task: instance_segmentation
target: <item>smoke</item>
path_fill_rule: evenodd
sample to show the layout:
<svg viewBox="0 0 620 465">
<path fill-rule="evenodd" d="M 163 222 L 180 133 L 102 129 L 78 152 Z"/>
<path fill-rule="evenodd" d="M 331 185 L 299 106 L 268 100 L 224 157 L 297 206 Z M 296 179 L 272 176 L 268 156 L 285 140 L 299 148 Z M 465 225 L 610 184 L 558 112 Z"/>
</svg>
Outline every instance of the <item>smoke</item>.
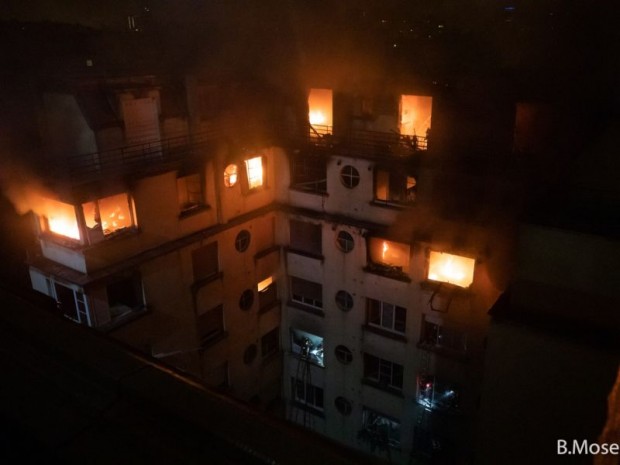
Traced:
<svg viewBox="0 0 620 465">
<path fill-rule="evenodd" d="M 45 198 L 53 198 L 55 197 L 32 170 L 21 163 L 6 158 L 0 161 L 0 188 L 3 194 L 12 204 L 16 212 L 20 215 L 24 215 L 30 212 L 44 215 L 46 202 Z"/>
</svg>

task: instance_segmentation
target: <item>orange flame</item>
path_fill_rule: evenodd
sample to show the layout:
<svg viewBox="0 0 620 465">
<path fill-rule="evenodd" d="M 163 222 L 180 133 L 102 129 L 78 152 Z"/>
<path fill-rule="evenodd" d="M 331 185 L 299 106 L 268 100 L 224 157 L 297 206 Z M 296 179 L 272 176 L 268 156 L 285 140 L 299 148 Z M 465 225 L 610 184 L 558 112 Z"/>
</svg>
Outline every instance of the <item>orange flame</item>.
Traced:
<svg viewBox="0 0 620 465">
<path fill-rule="evenodd" d="M 473 282 L 473 278 L 475 259 L 439 252 L 431 251 L 428 276 L 428 280 L 439 281 L 463 287 L 467 287 Z"/>
<path fill-rule="evenodd" d="M 44 214 L 47 219 L 50 232 L 74 239 L 80 240 L 80 234 L 74 207 L 75 206 L 50 199 L 45 200 Z"/>
</svg>

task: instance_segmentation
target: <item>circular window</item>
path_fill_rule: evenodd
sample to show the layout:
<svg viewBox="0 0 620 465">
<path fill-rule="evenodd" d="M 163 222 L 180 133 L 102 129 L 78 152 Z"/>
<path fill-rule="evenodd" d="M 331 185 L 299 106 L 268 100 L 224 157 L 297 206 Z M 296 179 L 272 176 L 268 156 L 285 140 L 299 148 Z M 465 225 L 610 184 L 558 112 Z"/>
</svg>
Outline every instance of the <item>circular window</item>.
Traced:
<svg viewBox="0 0 620 465">
<path fill-rule="evenodd" d="M 353 296 L 349 293 L 343 290 L 339 290 L 336 294 L 335 298 L 338 308 L 344 311 L 348 311 L 352 309 L 354 303 Z"/>
<path fill-rule="evenodd" d="M 236 185 L 238 180 L 237 165 L 233 164 L 229 164 L 224 171 L 224 183 L 226 187 L 232 187 Z"/>
<path fill-rule="evenodd" d="M 235 241 L 235 246 L 236 250 L 240 252 L 244 252 L 249 246 L 251 238 L 250 232 L 246 230 L 242 230 L 237 234 Z"/>
<path fill-rule="evenodd" d="M 258 352 L 256 344 L 251 344 L 246 348 L 244 352 L 243 359 L 244 363 L 248 365 L 252 363 L 256 357 Z"/>
<path fill-rule="evenodd" d="M 254 294 L 252 290 L 250 289 L 246 289 L 241 295 L 239 301 L 239 307 L 243 310 L 249 310 L 251 307 L 253 303 L 254 299 Z"/>
<path fill-rule="evenodd" d="M 354 240 L 352 236 L 348 232 L 344 231 L 340 231 L 337 236 L 337 242 L 338 248 L 342 251 L 346 253 L 350 252 L 354 247 Z"/>
<path fill-rule="evenodd" d="M 345 398 L 341 396 L 337 397 L 334 402 L 337 410 L 343 415 L 348 416 L 352 411 L 352 405 L 350 401 Z"/>
<path fill-rule="evenodd" d="M 335 349 L 335 353 L 337 360 L 344 364 L 348 364 L 352 361 L 353 357 L 353 355 L 351 351 L 347 347 L 342 345 L 338 345 Z"/>
<path fill-rule="evenodd" d="M 356 187 L 359 183 L 360 177 L 358 170 L 354 167 L 350 165 L 347 165 L 342 168 L 340 176 L 343 184 L 348 188 L 352 188 Z"/>
</svg>

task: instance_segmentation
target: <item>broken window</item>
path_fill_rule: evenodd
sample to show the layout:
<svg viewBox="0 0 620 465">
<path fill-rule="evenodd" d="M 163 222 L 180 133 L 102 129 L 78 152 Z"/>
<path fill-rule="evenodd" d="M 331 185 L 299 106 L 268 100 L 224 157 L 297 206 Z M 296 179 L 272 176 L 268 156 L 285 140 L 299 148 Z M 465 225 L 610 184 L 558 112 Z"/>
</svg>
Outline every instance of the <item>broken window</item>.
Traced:
<svg viewBox="0 0 620 465">
<path fill-rule="evenodd" d="M 309 122 L 311 126 L 310 135 L 316 137 L 331 134 L 332 132 L 333 120 L 333 110 L 332 108 L 333 94 L 331 89 L 311 89 L 308 97 L 309 117 Z"/>
<path fill-rule="evenodd" d="M 291 329 L 291 352 L 300 356 L 303 360 L 307 360 L 319 366 L 324 367 L 324 355 L 323 338 L 301 330 L 295 329 Z"/>
<path fill-rule="evenodd" d="M 83 293 L 58 283 L 54 283 L 54 292 L 58 307 L 62 312 L 64 316 L 79 323 L 89 325 L 91 324 L 89 316 L 88 306 L 86 297 Z"/>
<path fill-rule="evenodd" d="M 359 435 L 372 445 L 370 446 L 379 447 L 386 450 L 389 447 L 397 448 L 400 447 L 401 426 L 399 421 L 379 413 L 366 407 L 363 407 L 362 418 L 362 430 Z"/>
<path fill-rule="evenodd" d="M 377 169 L 375 172 L 375 201 L 389 203 L 406 204 L 415 202 L 417 181 L 415 177 L 400 172 L 396 172 L 384 169 Z"/>
<path fill-rule="evenodd" d="M 435 251 L 431 251 L 429 260 L 428 279 L 433 281 L 437 281 L 456 285 L 462 287 L 469 287 L 473 281 L 475 263 L 475 259 Z"/>
<path fill-rule="evenodd" d="M 318 309 L 323 309 L 322 287 L 321 284 L 295 277 L 291 277 L 291 300 L 294 302 Z"/>
<path fill-rule="evenodd" d="M 112 320 L 135 311 L 143 310 L 144 306 L 144 298 L 141 278 L 137 276 L 133 276 L 117 280 L 107 285 L 106 290 L 110 315 Z"/>
<path fill-rule="evenodd" d="M 219 270 L 218 259 L 218 246 L 216 241 L 212 243 L 201 247 L 192 252 L 192 260 L 194 280 L 197 281 L 203 279 L 208 278 L 217 274 Z"/>
<path fill-rule="evenodd" d="M 264 175 L 264 158 L 259 156 L 249 159 L 245 160 L 246 172 L 248 185 L 248 189 L 252 190 L 261 187 L 265 184 Z"/>
<path fill-rule="evenodd" d="M 368 381 L 375 383 L 382 387 L 397 389 L 402 391 L 403 383 L 403 366 L 399 364 L 373 356 L 366 353 L 364 355 L 364 378 Z"/>
<path fill-rule="evenodd" d="M 80 240 L 80 233 L 76 215 L 75 206 L 51 199 L 44 199 L 43 205 L 44 219 L 43 229 L 49 232 L 72 239 Z"/>
<path fill-rule="evenodd" d="M 97 242 L 99 240 L 137 225 L 135 219 L 135 211 L 132 199 L 127 193 L 123 193 L 84 203 L 82 206 L 89 239 L 91 243 Z"/>
<path fill-rule="evenodd" d="M 404 333 L 406 326 L 406 309 L 402 307 L 394 305 L 390 303 L 378 301 L 373 299 L 367 299 L 367 324 L 373 326 L 399 333 Z"/>
<path fill-rule="evenodd" d="M 294 220 L 290 220 L 290 248 L 301 252 L 305 252 L 310 254 L 319 256 L 322 255 L 322 229 L 320 224 L 316 224 Z"/>
<path fill-rule="evenodd" d="M 177 178 L 177 184 L 178 204 L 182 213 L 189 212 L 204 205 L 203 179 L 201 175 L 197 173 L 185 176 L 181 176 Z"/>
<path fill-rule="evenodd" d="M 418 377 L 417 388 L 417 402 L 425 407 L 430 409 L 443 411 L 458 410 L 459 406 L 460 391 L 454 384 L 438 381 L 434 375 L 423 374 Z"/>
<path fill-rule="evenodd" d="M 371 264 L 378 265 L 386 271 L 392 271 L 407 274 L 409 270 L 409 265 L 410 245 L 374 237 L 369 239 L 369 252 Z"/>
<path fill-rule="evenodd" d="M 201 344 L 204 345 L 217 339 L 224 333 L 224 326 L 223 305 L 218 306 L 209 310 L 202 314 L 198 315 L 197 320 L 197 327 L 199 339 Z"/>
<path fill-rule="evenodd" d="M 237 184 L 238 176 L 238 169 L 236 164 L 230 164 L 225 168 L 224 175 L 224 183 L 226 187 L 232 187 Z"/>
<path fill-rule="evenodd" d="M 277 287 L 273 277 L 269 277 L 264 280 L 258 283 L 257 288 L 258 293 L 259 297 L 259 308 L 264 309 L 268 308 L 277 302 Z"/>
<path fill-rule="evenodd" d="M 280 348 L 279 339 L 279 327 L 278 327 L 265 334 L 261 339 L 261 351 L 263 359 L 269 357 L 278 353 Z"/>
<path fill-rule="evenodd" d="M 323 389 L 297 378 L 292 377 L 291 380 L 292 393 L 291 397 L 296 402 L 307 406 L 317 410 L 323 411 L 324 407 L 324 393 Z"/>
</svg>

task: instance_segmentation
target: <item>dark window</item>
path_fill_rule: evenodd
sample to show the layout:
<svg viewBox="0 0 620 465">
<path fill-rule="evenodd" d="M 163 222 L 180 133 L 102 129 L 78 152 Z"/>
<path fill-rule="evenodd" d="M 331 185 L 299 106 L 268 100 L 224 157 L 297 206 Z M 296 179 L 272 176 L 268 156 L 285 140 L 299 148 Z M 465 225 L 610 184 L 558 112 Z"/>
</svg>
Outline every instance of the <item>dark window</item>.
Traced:
<svg viewBox="0 0 620 465">
<path fill-rule="evenodd" d="M 323 309 L 322 288 L 322 284 L 316 283 L 295 277 L 291 277 L 291 301 L 299 303 L 308 306 L 320 309 Z"/>
<path fill-rule="evenodd" d="M 241 295 L 239 301 L 239 307 L 243 310 L 248 310 L 251 308 L 254 301 L 254 294 L 252 290 L 250 289 L 246 289 Z"/>
<path fill-rule="evenodd" d="M 376 357 L 368 354 L 364 354 L 364 377 L 368 380 L 377 383 L 382 386 L 391 388 L 402 389 L 403 383 L 403 366 L 399 364 Z"/>
<path fill-rule="evenodd" d="M 219 271 L 218 260 L 218 249 L 217 242 L 212 243 L 197 249 L 192 252 L 192 260 L 194 279 L 196 281 L 215 275 Z"/>
<path fill-rule="evenodd" d="M 396 448 L 400 447 L 400 422 L 392 418 L 383 415 L 365 407 L 364 406 L 362 418 L 362 425 L 363 431 L 370 435 L 370 437 L 383 439 L 384 444 L 380 445 L 387 449 L 387 446 Z"/>
<path fill-rule="evenodd" d="M 338 345 L 335 349 L 335 353 L 337 360 L 344 364 L 348 364 L 352 362 L 353 356 L 351 350 L 347 348 L 348 347 L 342 345 Z"/>
<path fill-rule="evenodd" d="M 221 305 L 205 312 L 197 317 L 197 324 L 199 337 L 202 344 L 205 344 L 219 337 L 224 331 L 223 310 L 223 306 Z"/>
<path fill-rule="evenodd" d="M 335 399 L 334 403 L 338 412 L 345 416 L 349 416 L 352 411 L 352 405 L 350 401 L 343 397 L 340 396 Z"/>
<path fill-rule="evenodd" d="M 177 185 L 178 201 L 179 207 L 182 212 L 187 212 L 204 205 L 203 180 L 201 174 L 195 173 L 190 175 L 177 178 Z"/>
<path fill-rule="evenodd" d="M 347 165 L 342 168 L 340 176 L 341 180 L 345 187 L 349 188 L 353 188 L 358 185 L 360 180 L 360 176 L 358 171 L 354 166 Z"/>
<path fill-rule="evenodd" d="M 109 308 L 111 319 L 113 319 L 133 311 L 141 309 L 144 306 L 142 286 L 141 280 L 137 277 L 129 277 L 114 282 L 106 286 Z"/>
<path fill-rule="evenodd" d="M 346 253 L 350 252 L 354 247 L 354 240 L 352 236 L 348 232 L 344 231 L 339 231 L 337 238 L 337 242 L 338 248 L 342 251 Z"/>
<path fill-rule="evenodd" d="M 249 246 L 251 240 L 251 236 L 250 232 L 246 230 L 242 230 L 237 234 L 235 241 L 235 247 L 238 252 L 243 252 L 247 250 Z"/>
<path fill-rule="evenodd" d="M 244 352 L 243 359 L 244 363 L 247 365 L 251 364 L 255 359 L 257 355 L 258 350 L 256 344 L 251 344 L 246 348 Z"/>
<path fill-rule="evenodd" d="M 278 353 L 280 345 L 279 344 L 279 326 L 263 336 L 261 339 L 261 349 L 262 357 L 266 358 L 277 353 Z"/>
<path fill-rule="evenodd" d="M 291 378 L 292 394 L 292 398 L 297 402 L 322 411 L 324 407 L 324 393 L 323 389 L 299 379 Z"/>
<path fill-rule="evenodd" d="M 277 287 L 273 277 L 270 277 L 258 283 L 257 288 L 259 299 L 259 308 L 262 309 L 269 307 L 274 304 L 277 300 Z"/>
<path fill-rule="evenodd" d="M 392 304 L 371 299 L 367 299 L 367 323 L 372 326 L 376 326 L 387 330 L 401 333 L 405 333 L 406 323 L 406 309 Z"/>
<path fill-rule="evenodd" d="M 290 246 L 292 249 L 317 255 L 322 255 L 322 241 L 321 224 L 311 224 L 313 223 L 291 220 L 290 223 Z"/>
<path fill-rule="evenodd" d="M 347 311 L 351 310 L 354 304 L 353 297 L 351 294 L 343 290 L 339 290 L 336 294 L 335 298 L 337 306 L 343 311 Z"/>
<path fill-rule="evenodd" d="M 308 153 L 302 152 L 294 154 L 291 160 L 291 185 L 297 189 L 313 192 L 327 192 L 327 184 L 326 180 L 327 176 L 326 162 L 324 157 L 320 156 L 314 156 Z"/>
<path fill-rule="evenodd" d="M 87 311 L 85 306 L 78 306 L 78 300 L 86 301 L 83 294 L 79 292 L 74 292 L 72 289 L 59 284 L 55 282 L 56 298 L 58 307 L 66 317 L 83 324 L 88 324 Z"/>
</svg>

